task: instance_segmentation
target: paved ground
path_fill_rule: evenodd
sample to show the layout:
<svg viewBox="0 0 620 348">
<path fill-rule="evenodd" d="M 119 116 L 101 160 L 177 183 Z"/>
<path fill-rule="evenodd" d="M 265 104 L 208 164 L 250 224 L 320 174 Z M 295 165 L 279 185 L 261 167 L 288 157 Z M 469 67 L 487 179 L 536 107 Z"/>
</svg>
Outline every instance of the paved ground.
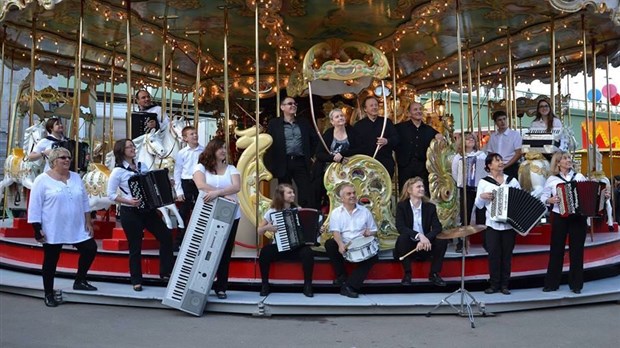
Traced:
<svg viewBox="0 0 620 348">
<path fill-rule="evenodd" d="M 246 348 L 277 347 L 469 347 L 481 348 L 486 347 L 620 347 L 620 304 L 610 303 L 545 310 L 506 313 L 493 317 L 476 318 L 477 328 L 471 329 L 467 319 L 449 315 L 439 315 L 428 318 L 421 316 L 327 316 L 258 318 L 244 315 L 210 314 L 197 318 L 172 310 L 77 304 L 66 304 L 56 308 L 46 308 L 42 299 L 0 293 L 0 348 L 23 347 L 242 347 Z"/>
</svg>

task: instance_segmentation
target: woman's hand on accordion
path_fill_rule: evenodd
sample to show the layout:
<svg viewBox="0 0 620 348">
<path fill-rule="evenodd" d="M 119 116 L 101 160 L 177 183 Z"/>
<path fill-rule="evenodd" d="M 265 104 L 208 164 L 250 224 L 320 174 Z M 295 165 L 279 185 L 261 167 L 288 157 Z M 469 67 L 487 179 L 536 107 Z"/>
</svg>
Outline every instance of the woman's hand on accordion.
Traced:
<svg viewBox="0 0 620 348">
<path fill-rule="evenodd" d="M 481 193 L 480 196 L 481 199 L 486 200 L 492 201 L 494 198 L 494 193 L 492 192 L 483 192 L 485 193 Z"/>
<path fill-rule="evenodd" d="M 559 203 L 559 198 L 556 196 L 552 196 L 548 198 L 546 202 L 550 205 Z"/>
</svg>

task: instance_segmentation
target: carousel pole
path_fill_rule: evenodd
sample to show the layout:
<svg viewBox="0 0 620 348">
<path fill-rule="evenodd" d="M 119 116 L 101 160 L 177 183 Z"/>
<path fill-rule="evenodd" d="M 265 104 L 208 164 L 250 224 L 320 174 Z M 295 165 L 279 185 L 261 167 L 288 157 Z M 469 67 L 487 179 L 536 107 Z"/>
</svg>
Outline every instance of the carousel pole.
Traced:
<svg viewBox="0 0 620 348">
<path fill-rule="evenodd" d="M 260 89 L 259 58 L 259 8 L 258 1 L 254 1 L 255 9 L 255 85 L 256 97 L 255 110 L 255 118 L 256 122 L 255 131 L 255 169 L 256 167 L 255 175 L 256 195 L 255 218 L 254 222 L 257 229 L 258 228 L 260 217 L 260 172 L 259 146 L 260 124 L 260 102 L 259 93 Z M 257 247 L 259 244 L 259 240 L 258 233 L 255 233 L 255 239 Z M 276 46 L 276 51 L 279 49 Z M 226 30 L 227 28 L 227 22 L 226 25 Z"/>
<path fill-rule="evenodd" d="M 567 80 L 566 90 L 568 97 L 568 103 L 567 114 L 569 127 L 573 128 L 572 127 L 572 120 L 570 102 L 570 74 L 566 74 Z"/>
<path fill-rule="evenodd" d="M 596 171 L 596 167 L 597 139 L 597 127 L 596 122 L 597 116 L 596 111 L 596 101 L 595 94 L 596 88 L 595 75 L 597 63 L 596 62 L 596 40 L 593 39 L 591 44 L 592 44 L 592 93 L 592 139 L 592 152 L 593 150 L 592 164 L 590 170 Z"/>
<path fill-rule="evenodd" d="M 584 71 L 584 95 L 588 96 L 587 95 L 587 73 L 588 69 L 587 64 L 587 51 L 586 40 L 585 19 L 585 15 L 583 14 L 581 15 L 582 29 L 582 48 Z M 587 142 L 590 142 L 589 120 L 588 111 L 588 105 L 587 100 L 584 104 L 584 109 L 586 129 L 586 136 Z M 589 177 L 590 170 L 590 166 L 589 164 L 590 160 L 594 154 L 590 149 L 590 146 L 587 146 L 588 161 L 586 171 L 586 172 Z"/>
<path fill-rule="evenodd" d="M 171 120 L 172 114 L 172 98 L 173 76 L 173 71 L 174 67 L 173 60 L 174 50 L 172 50 L 169 60 L 169 81 L 167 86 L 168 86 L 169 95 L 170 97 L 168 98 L 169 102 L 169 106 L 168 110 L 170 115 L 169 116 Z M 162 104 L 166 105 L 165 104 L 165 89 L 162 88 Z M 164 111 L 163 113 L 162 111 L 162 121 L 163 119 Z"/>
<path fill-rule="evenodd" d="M 508 65 L 508 69 L 506 77 L 506 93 L 505 97 L 508 117 L 509 123 L 509 127 L 514 129 L 516 126 L 513 122 L 514 117 L 512 107 L 513 107 L 512 100 L 512 92 L 511 90 L 513 86 L 513 80 L 512 82 L 513 74 L 512 56 L 511 43 L 511 36 L 510 31 L 511 30 L 507 29 L 507 43 Z"/>
<path fill-rule="evenodd" d="M 193 123 L 196 130 L 198 126 L 199 115 L 198 100 L 200 85 L 201 60 L 202 58 L 200 34 L 199 33 L 198 46 L 198 52 L 196 72 L 195 90 L 194 95 L 194 118 Z"/>
<path fill-rule="evenodd" d="M 556 53 L 556 47 L 555 26 L 555 22 L 553 18 L 551 19 L 550 42 L 551 50 L 550 65 L 551 69 L 550 74 L 550 105 L 551 111 L 555 114 L 557 114 L 556 105 L 555 92 L 554 87 L 555 89 L 556 69 L 555 71 Z"/>
<path fill-rule="evenodd" d="M 609 92 L 608 94 L 607 103 L 606 101 L 607 107 L 608 137 L 610 142 L 609 147 L 609 158 L 610 176 L 612 185 L 608 188 L 611 194 L 612 206 L 614 207 L 619 203 L 615 201 L 615 198 L 613 184 L 614 173 L 613 168 L 613 157 L 614 159 L 613 151 L 612 128 L 611 114 Z M 606 68 L 606 85 L 609 89 L 609 55 L 607 55 L 605 64 Z M 612 209 L 613 220 L 616 221 L 617 216 L 616 215 L 615 209 Z"/>
<path fill-rule="evenodd" d="M 4 96 L 4 86 L 5 64 L 5 49 L 6 29 L 6 25 L 4 25 L 3 32 L 2 42 L 1 53 L 2 66 L 0 74 L 0 125 L 0 129 L 2 129 L 1 125 L 2 123 L 2 108 Z M 7 154 L 8 156 L 8 151 Z"/>
<path fill-rule="evenodd" d="M 165 91 L 166 85 L 166 57 L 167 31 L 168 23 L 167 25 L 168 9 L 168 1 L 166 0 L 165 2 L 163 18 L 162 41 L 162 48 L 161 71 L 161 109 L 162 109 L 159 122 L 162 123 L 166 114 L 166 95 Z M 171 68 L 172 66 L 172 58 L 170 61 Z M 170 76 L 172 80 L 172 73 Z"/>
<path fill-rule="evenodd" d="M 116 54 L 116 46 L 114 46 L 112 58 L 111 71 L 110 105 L 109 128 L 109 136 L 108 145 L 112 146 L 114 139 L 114 110 L 115 88 L 115 76 Z M 105 159 L 102 160 L 105 161 Z M 105 157 L 105 152 L 104 155 Z"/>
<path fill-rule="evenodd" d="M 393 50 L 392 53 L 392 80 L 393 86 L 392 90 L 393 102 L 393 123 L 396 124 L 397 122 L 397 102 L 398 104 L 397 95 L 397 90 L 398 92 L 397 85 L 396 73 L 395 56 L 395 50 Z M 397 192 L 397 198 L 398 196 L 398 190 Z M 396 185 L 397 187 L 398 189 L 398 185 Z M 444 115 L 439 115 L 442 116 Z"/>
<path fill-rule="evenodd" d="M 280 87 L 279 83 L 280 79 L 280 70 L 279 72 L 280 64 L 280 59 L 278 50 L 276 48 L 275 52 L 276 68 L 277 93 L 276 94 L 276 116 L 278 119 L 281 115 L 280 114 L 281 111 L 279 107 L 281 100 L 280 95 Z"/>
<path fill-rule="evenodd" d="M 79 142 L 79 123 L 80 115 L 81 93 L 81 71 L 82 55 L 83 33 L 84 2 L 85 1 L 80 1 L 80 14 L 78 34 L 78 51 L 76 57 L 76 63 L 74 77 L 73 114 L 71 120 L 71 137 L 75 142 L 75 149 L 74 164 L 77 171 L 78 166 Z"/>
<path fill-rule="evenodd" d="M 228 126 L 230 111 L 229 81 L 228 58 L 228 37 L 229 33 L 228 20 L 229 22 L 228 13 L 228 6 L 224 6 L 224 11 L 224 86 L 224 115 L 225 113 L 224 129 L 226 149 L 226 159 L 229 160 L 229 124 Z M 258 45 L 258 5 L 256 2 L 255 7 L 255 12 L 256 22 L 255 35 L 256 45 Z M 258 138 L 258 128 L 259 126 L 258 121 L 259 117 L 258 112 L 259 110 L 257 106 L 256 110 L 257 130 L 257 140 Z M 257 187 L 257 198 L 258 196 L 258 185 L 259 181 L 256 181 Z M 258 155 L 258 144 L 256 144 L 256 152 Z M 258 162 L 257 164 L 257 180 L 258 178 Z M 256 209 L 258 217 L 258 203 Z M 256 220 L 256 226 L 258 226 L 258 220 Z M 257 65 L 256 63 L 258 72 L 258 62 Z"/>
<path fill-rule="evenodd" d="M 8 155 L 13 145 L 13 135 L 15 127 L 15 118 L 12 114 L 14 110 L 12 106 L 13 100 L 12 101 L 13 95 L 14 71 L 14 59 L 15 51 L 13 48 L 11 55 L 11 70 L 9 80 L 10 85 L 9 86 L 8 121 L 9 129 L 6 154 Z"/>
<path fill-rule="evenodd" d="M 473 94 L 472 96 L 473 86 L 472 72 L 471 70 L 472 66 L 471 61 L 471 52 L 469 46 L 469 42 L 466 53 L 467 57 L 467 73 L 468 95 L 468 123 L 467 130 L 473 133 Z M 462 127 L 462 135 L 464 138 L 464 127 Z"/>
<path fill-rule="evenodd" d="M 477 55 L 476 64 L 477 86 L 477 110 L 478 120 L 477 124 L 478 128 L 478 148 L 481 148 L 482 135 L 481 118 L 481 73 L 479 54 Z"/>
<path fill-rule="evenodd" d="M 101 163 L 104 163 L 104 161 L 106 150 L 105 136 L 106 132 L 106 118 L 107 96 L 107 81 L 104 80 L 103 87 L 104 87 L 103 100 L 103 109 L 102 130 L 102 144 L 101 153 L 103 154 L 102 157 Z"/>
<path fill-rule="evenodd" d="M 30 82 L 30 90 L 29 113 L 29 126 L 33 125 L 34 102 L 35 88 L 35 65 L 36 43 L 36 23 L 37 19 L 36 14 L 36 6 L 32 17 L 32 40 L 30 66 L 30 71 L 31 75 Z M 42 115 L 38 116 L 41 117 Z"/>
<path fill-rule="evenodd" d="M 131 1 L 127 1 L 126 4 L 127 17 L 126 34 L 126 62 L 127 66 L 126 71 L 127 75 L 126 80 L 127 92 L 126 90 L 127 95 L 126 99 L 127 103 L 126 126 L 126 137 L 130 139 L 132 132 L 131 116 L 132 110 L 131 71 Z M 161 72 L 165 76 L 165 70 Z"/>
</svg>

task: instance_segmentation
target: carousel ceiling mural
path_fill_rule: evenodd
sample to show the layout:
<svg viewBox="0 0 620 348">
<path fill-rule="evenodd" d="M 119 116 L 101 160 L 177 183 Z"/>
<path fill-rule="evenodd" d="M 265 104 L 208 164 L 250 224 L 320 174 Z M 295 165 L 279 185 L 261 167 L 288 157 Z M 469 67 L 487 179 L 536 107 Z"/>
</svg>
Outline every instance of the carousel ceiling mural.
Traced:
<svg viewBox="0 0 620 348">
<path fill-rule="evenodd" d="M 593 63 L 592 52 L 598 57 L 595 64 L 603 66 L 607 57 L 613 66 L 620 66 L 620 9 L 618 0 L 473 0 L 451 1 L 401 0 L 261 0 L 256 4 L 251 0 L 177 0 L 173 1 L 67 0 L 0 0 L 1 34 L 5 45 L 5 64 L 16 69 L 30 67 L 32 51 L 36 67 L 51 75 L 73 76 L 77 54 L 82 56 L 82 80 L 87 81 L 110 81 L 113 71 L 116 82 L 126 81 L 128 59 L 131 59 L 131 81 L 134 86 L 162 84 L 162 69 L 173 90 L 186 92 L 194 89 L 198 69 L 203 91 L 213 96 L 223 91 L 225 44 L 227 50 L 230 87 L 239 94 L 253 94 L 257 65 L 260 73 L 260 91 L 266 95 L 286 86 L 291 75 L 299 74 L 307 51 L 320 42 L 329 42 L 328 55 L 337 60 L 361 59 L 369 61 L 371 57 L 357 56 L 338 43 L 355 41 L 370 44 L 385 54 L 398 82 L 421 92 L 457 87 L 459 79 L 459 41 L 463 70 L 480 71 L 484 84 L 501 85 L 511 63 L 518 83 L 538 79 L 549 82 L 553 41 L 558 75 L 573 74 L 584 69 L 583 54 L 585 46 L 590 70 Z M 81 53 L 79 42 L 80 22 L 83 26 Z"/>
</svg>

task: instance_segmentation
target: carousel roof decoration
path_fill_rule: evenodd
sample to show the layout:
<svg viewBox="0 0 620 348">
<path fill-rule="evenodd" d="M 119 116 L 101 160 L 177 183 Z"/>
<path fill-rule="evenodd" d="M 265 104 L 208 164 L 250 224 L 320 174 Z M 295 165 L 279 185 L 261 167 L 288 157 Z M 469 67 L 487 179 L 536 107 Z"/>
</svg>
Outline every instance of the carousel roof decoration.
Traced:
<svg viewBox="0 0 620 348">
<path fill-rule="evenodd" d="M 508 46 L 510 46 L 514 74 L 518 82 L 549 81 L 551 73 L 551 35 L 555 35 L 556 64 L 560 74 L 575 74 L 583 70 L 583 35 L 585 31 L 587 55 L 608 56 L 612 66 L 620 66 L 620 0 L 470 0 L 457 1 L 399 0 L 372 1 L 350 0 L 259 0 L 259 63 L 254 62 L 254 2 L 250 0 L 202 0 L 168 1 L 93 0 L 84 2 L 82 66 L 82 79 L 100 82 L 110 81 L 112 66 L 115 70 L 115 82 L 123 82 L 126 77 L 126 24 L 131 19 L 132 85 L 161 85 L 163 45 L 174 54 L 166 54 L 166 67 L 173 70 L 173 89 L 182 92 L 193 91 L 196 80 L 197 58 L 201 60 L 201 84 L 219 84 L 226 63 L 230 68 L 230 79 L 242 81 L 254 73 L 257 65 L 261 74 L 274 75 L 279 65 L 281 77 L 295 80 L 293 75 L 300 74 L 306 51 L 318 43 L 336 38 L 346 42 L 362 42 L 373 46 L 395 61 L 397 84 L 410 84 L 419 92 L 455 89 L 458 84 L 458 44 L 463 48 L 463 56 L 475 62 L 472 67 L 480 66 L 483 84 L 496 86 L 503 83 L 508 72 Z M 1 0 L 0 18 L 4 27 L 5 63 L 19 69 L 30 66 L 33 20 L 36 34 L 36 66 L 49 75 L 73 75 L 75 61 L 80 10 L 80 0 Z M 229 10 L 229 62 L 223 62 L 224 6 Z M 457 43 L 456 12 L 461 16 L 461 42 Z M 596 65 L 603 66 L 605 61 L 599 58 Z M 282 87 L 272 83 L 271 89 Z"/>
</svg>

